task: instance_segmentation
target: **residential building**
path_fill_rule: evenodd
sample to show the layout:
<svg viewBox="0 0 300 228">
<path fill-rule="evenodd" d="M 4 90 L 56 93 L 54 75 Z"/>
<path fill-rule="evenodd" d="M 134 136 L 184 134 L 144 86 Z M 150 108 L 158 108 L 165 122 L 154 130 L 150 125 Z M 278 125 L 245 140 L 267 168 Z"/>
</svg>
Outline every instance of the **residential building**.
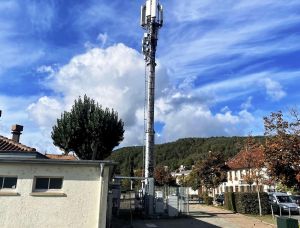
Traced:
<svg viewBox="0 0 300 228">
<path fill-rule="evenodd" d="M 40 153 L 34 148 L 24 145 L 19 142 L 21 133 L 23 130 L 23 126 L 19 125 L 13 125 L 12 128 L 12 138 L 10 139 L 0 135 L 0 158 L 26 158 L 30 159 L 34 158 L 38 158 L 42 159 L 43 158 L 47 158 L 46 156 Z"/>
<path fill-rule="evenodd" d="M 181 181 L 185 179 L 192 171 L 193 170 L 187 170 L 185 166 L 183 165 L 181 165 L 177 171 L 173 172 L 171 172 L 171 176 L 176 179 L 175 180 L 177 185 L 181 185 Z M 189 186 L 188 193 L 190 195 L 198 195 L 198 190 L 194 190 L 190 187 Z"/>
<path fill-rule="evenodd" d="M 0 158 L 0 228 L 13 227 L 18 228 L 29 227 L 33 228 L 38 227 L 54 227 L 91 228 L 96 227 L 105 228 L 107 224 L 106 218 L 111 208 L 107 206 L 108 198 L 109 183 L 112 176 L 112 169 L 115 164 L 109 161 L 64 160 L 54 159 L 4 158 Z"/>
<path fill-rule="evenodd" d="M 12 139 L 0 136 L 0 227 L 6 228 L 11 227 L 19 228 L 28 227 L 32 228 L 39 227 L 57 227 L 62 228 L 66 227 L 91 228 L 95 227 L 102 228 L 109 227 L 112 204 L 109 192 L 109 186 L 112 176 L 112 171 L 115 163 L 108 161 L 95 161 L 79 160 L 75 154 L 61 155 L 63 154 L 41 154 L 35 148 L 29 147 L 19 142 L 23 126 L 19 125 L 12 125 Z"/>
<path fill-rule="evenodd" d="M 244 150 L 243 150 L 231 159 L 226 163 L 230 170 L 227 173 L 227 181 L 223 183 L 216 189 L 215 189 L 214 193 L 217 194 L 224 192 L 242 192 L 257 191 L 258 189 L 265 192 L 274 191 L 275 189 L 274 184 L 270 184 L 269 178 L 266 171 L 266 168 L 254 169 L 256 163 L 263 161 L 263 153 L 262 149 L 256 149 L 250 153 Z M 252 173 L 253 177 L 254 176 L 259 174 L 260 178 L 256 178 L 260 181 L 257 183 L 254 179 L 250 186 L 250 181 L 246 178 Z M 251 156 L 247 155 L 250 154 Z"/>
</svg>

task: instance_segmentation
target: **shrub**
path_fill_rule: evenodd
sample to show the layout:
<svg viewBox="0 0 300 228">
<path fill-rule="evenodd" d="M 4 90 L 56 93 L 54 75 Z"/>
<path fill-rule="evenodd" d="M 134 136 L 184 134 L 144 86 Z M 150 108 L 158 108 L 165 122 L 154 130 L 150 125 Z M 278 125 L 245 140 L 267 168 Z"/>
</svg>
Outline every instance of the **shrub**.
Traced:
<svg viewBox="0 0 300 228">
<path fill-rule="evenodd" d="M 213 203 L 213 197 L 210 197 L 207 192 L 205 192 L 199 195 L 201 196 L 199 197 L 203 198 L 204 203 L 208 205 L 212 205 Z"/>
<path fill-rule="evenodd" d="M 212 205 L 213 203 L 213 197 L 208 196 L 204 198 L 204 203 L 208 205 Z"/>
<path fill-rule="evenodd" d="M 234 194 L 236 210 L 238 213 L 247 214 L 259 214 L 259 210 L 258 197 L 257 192 L 250 192 L 252 193 L 244 192 L 238 192 L 234 193 Z M 267 193 L 260 193 L 261 204 L 262 210 L 262 214 L 268 214 L 270 211 L 270 206 L 268 201 L 268 197 Z"/>
<path fill-rule="evenodd" d="M 224 195 L 224 206 L 225 208 L 234 212 L 236 212 L 235 201 L 235 196 L 233 192 L 226 192 Z"/>
</svg>

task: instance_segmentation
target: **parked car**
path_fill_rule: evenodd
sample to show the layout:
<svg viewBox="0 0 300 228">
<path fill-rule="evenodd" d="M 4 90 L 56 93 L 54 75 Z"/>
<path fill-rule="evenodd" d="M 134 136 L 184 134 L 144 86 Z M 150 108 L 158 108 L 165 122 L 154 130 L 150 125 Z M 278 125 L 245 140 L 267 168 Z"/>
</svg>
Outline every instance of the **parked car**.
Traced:
<svg viewBox="0 0 300 228">
<path fill-rule="evenodd" d="M 215 199 L 215 202 L 219 205 L 223 205 L 224 203 L 224 194 L 222 193 L 218 195 L 217 195 Z"/>
<path fill-rule="evenodd" d="M 300 205 L 300 195 L 292 195 L 290 196 L 291 198 L 293 203 L 296 203 L 299 207 Z"/>
<path fill-rule="evenodd" d="M 291 197 L 288 194 L 279 192 L 272 192 L 274 193 L 269 193 L 269 199 L 270 203 L 272 206 L 275 213 L 281 212 L 280 211 L 280 207 L 282 213 L 289 213 L 289 211 L 292 213 L 299 213 L 299 211 L 300 207 L 295 203 L 293 202 Z"/>
</svg>

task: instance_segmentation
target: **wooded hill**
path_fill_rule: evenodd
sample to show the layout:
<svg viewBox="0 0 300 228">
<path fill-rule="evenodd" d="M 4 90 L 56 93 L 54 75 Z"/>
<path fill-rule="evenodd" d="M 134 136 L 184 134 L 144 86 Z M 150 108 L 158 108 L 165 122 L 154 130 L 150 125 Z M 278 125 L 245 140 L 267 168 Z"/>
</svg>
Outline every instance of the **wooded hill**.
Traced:
<svg viewBox="0 0 300 228">
<path fill-rule="evenodd" d="M 181 165 L 184 165 L 190 167 L 197 161 L 202 159 L 206 157 L 209 151 L 215 152 L 219 152 L 223 154 L 226 160 L 232 157 L 240 151 L 244 144 L 246 137 L 213 137 L 209 138 L 186 138 L 180 139 L 174 142 L 156 145 L 155 148 L 155 157 L 156 165 L 168 166 L 172 171 L 176 169 Z M 141 145 L 136 147 L 125 147 L 114 151 L 106 160 L 113 160 L 119 163 L 118 170 L 121 175 L 129 175 L 130 171 L 130 167 L 131 159 L 133 159 L 134 169 L 141 169 L 143 165 L 143 151 L 144 149 Z M 255 137 L 258 141 L 263 142 L 264 137 Z"/>
</svg>

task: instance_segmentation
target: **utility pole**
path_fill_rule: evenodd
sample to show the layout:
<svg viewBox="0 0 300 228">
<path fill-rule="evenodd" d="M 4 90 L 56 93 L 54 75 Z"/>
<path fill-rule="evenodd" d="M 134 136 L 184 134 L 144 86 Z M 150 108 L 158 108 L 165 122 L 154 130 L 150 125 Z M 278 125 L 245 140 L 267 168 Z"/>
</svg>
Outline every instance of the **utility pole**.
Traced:
<svg viewBox="0 0 300 228">
<path fill-rule="evenodd" d="M 146 211 L 148 215 L 152 215 L 154 207 L 154 181 L 153 177 L 154 167 L 154 138 L 155 134 L 154 129 L 154 110 L 155 88 L 155 83 L 156 51 L 158 36 L 158 30 L 162 27 L 163 23 L 163 10 L 162 5 L 159 4 L 159 0 L 146 0 L 146 4 L 141 7 L 141 27 L 147 31 L 144 34 L 142 45 L 142 49 L 144 56 L 147 72 L 146 80 L 147 85 L 146 124 L 145 163 L 145 193 Z"/>
</svg>

